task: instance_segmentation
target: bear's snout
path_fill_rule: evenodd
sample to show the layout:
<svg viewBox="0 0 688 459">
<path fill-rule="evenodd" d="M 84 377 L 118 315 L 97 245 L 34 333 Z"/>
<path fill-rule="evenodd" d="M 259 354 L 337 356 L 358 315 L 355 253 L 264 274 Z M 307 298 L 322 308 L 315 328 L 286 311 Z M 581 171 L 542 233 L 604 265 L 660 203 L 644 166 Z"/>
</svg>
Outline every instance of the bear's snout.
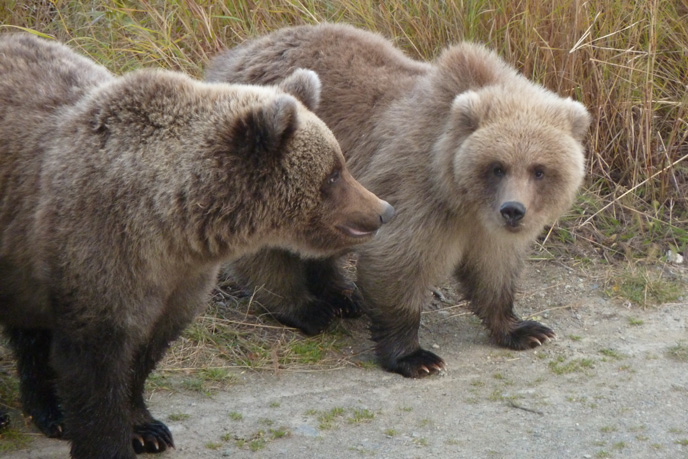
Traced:
<svg viewBox="0 0 688 459">
<path fill-rule="evenodd" d="M 526 208 L 522 203 L 515 201 L 509 201 L 502 204 L 500 208 L 500 212 L 505 221 L 509 227 L 517 227 L 521 219 L 525 216 L 526 212 Z"/>
<path fill-rule="evenodd" d="M 395 211 L 394 207 L 387 202 L 383 200 L 381 200 L 383 208 L 382 212 L 380 215 L 380 222 L 381 224 L 385 224 L 389 222 L 394 216 L 395 215 Z"/>
</svg>

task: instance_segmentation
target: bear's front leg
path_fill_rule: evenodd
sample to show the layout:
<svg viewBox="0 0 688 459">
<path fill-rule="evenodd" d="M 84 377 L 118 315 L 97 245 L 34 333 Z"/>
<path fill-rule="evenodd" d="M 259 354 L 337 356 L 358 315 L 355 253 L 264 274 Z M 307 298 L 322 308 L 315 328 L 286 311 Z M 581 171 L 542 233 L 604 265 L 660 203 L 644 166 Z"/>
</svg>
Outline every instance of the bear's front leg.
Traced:
<svg viewBox="0 0 688 459">
<path fill-rule="evenodd" d="M 130 393 L 130 370 L 132 366 L 132 348 L 127 331 L 112 323 L 104 322 L 98 325 L 89 323 L 78 329 L 63 327 L 58 327 L 54 333 L 53 346 L 51 355 L 53 366 L 57 374 L 57 394 L 62 404 L 65 420 L 65 429 L 71 444 L 71 457 L 78 459 L 106 458 L 131 459 L 137 457 L 132 445 L 132 421 L 129 407 Z"/>
<path fill-rule="evenodd" d="M 174 308 L 161 316 L 152 328 L 152 336 L 149 342 L 139 346 L 136 353 L 132 370 L 131 397 L 132 420 L 133 424 L 132 446 L 137 453 L 158 453 L 175 447 L 172 435 L 166 425 L 152 416 L 146 406 L 144 398 L 145 381 L 153 369 L 163 356 L 172 341 L 178 337 L 186 326 L 193 318 L 195 311 L 192 300 L 185 300 L 182 294 L 175 293 L 173 297 L 181 299 L 182 307 Z"/>
<path fill-rule="evenodd" d="M 147 345 L 141 347 L 137 353 L 133 367 L 131 388 L 131 400 L 133 429 L 132 434 L 132 446 L 136 453 L 158 453 L 174 447 L 173 437 L 167 426 L 162 422 L 154 418 L 147 409 L 144 398 L 144 388 L 146 379 L 168 347 L 168 342 L 164 340 L 154 340 Z"/>
<path fill-rule="evenodd" d="M 406 377 L 418 378 L 441 372 L 446 368 L 444 360 L 432 352 L 422 349 L 419 343 L 418 334 L 422 309 L 427 298 L 429 273 L 422 266 L 423 257 L 413 257 L 414 263 L 390 262 L 371 250 L 371 256 L 367 252 L 361 253 L 358 263 L 358 285 L 363 296 L 365 309 L 371 320 L 371 335 L 376 344 L 376 352 L 379 362 L 386 370 L 398 373 Z"/>
<path fill-rule="evenodd" d="M 456 271 L 456 276 L 463 286 L 472 311 L 478 316 L 489 331 L 491 337 L 498 345 L 516 350 L 523 350 L 539 346 L 555 336 L 554 332 L 550 328 L 535 321 L 525 321 L 520 319 L 513 310 L 513 306 L 516 281 L 522 265 L 522 254 L 504 251 L 499 256 L 483 252 L 474 258 L 469 254 Z"/>
</svg>

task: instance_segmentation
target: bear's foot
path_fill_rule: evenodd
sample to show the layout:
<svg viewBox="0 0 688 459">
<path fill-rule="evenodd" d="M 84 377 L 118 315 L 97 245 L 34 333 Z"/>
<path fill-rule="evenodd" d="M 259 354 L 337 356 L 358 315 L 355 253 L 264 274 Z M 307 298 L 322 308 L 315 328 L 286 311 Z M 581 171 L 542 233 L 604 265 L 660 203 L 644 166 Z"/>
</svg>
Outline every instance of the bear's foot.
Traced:
<svg viewBox="0 0 688 459">
<path fill-rule="evenodd" d="M 518 321 L 512 327 L 509 333 L 499 336 L 496 343 L 501 346 L 516 350 L 523 350 L 537 347 L 556 336 L 553 330 L 535 321 Z"/>
<path fill-rule="evenodd" d="M 327 304 L 323 304 L 319 302 L 314 302 L 306 305 L 302 308 L 296 311 L 287 314 L 281 313 L 273 314 L 277 320 L 285 325 L 301 330 L 305 335 L 312 336 L 322 333 L 337 316 L 337 311 Z"/>
<path fill-rule="evenodd" d="M 321 303 L 321 307 L 328 307 L 332 309 L 335 316 L 348 319 L 360 318 L 363 315 L 362 298 L 355 286 L 341 290 L 330 292 L 318 302 Z"/>
<path fill-rule="evenodd" d="M 42 412 L 33 413 L 29 414 L 33 422 L 39 429 L 43 433 L 50 438 L 59 438 L 57 439 L 65 438 L 64 425 L 64 420 L 61 411 L 57 410 L 46 410 Z"/>
<path fill-rule="evenodd" d="M 29 392 L 25 386 L 26 391 L 23 395 L 22 402 L 25 414 L 29 416 L 38 429 L 49 438 L 65 438 L 64 425 L 64 417 L 55 397 L 51 393 L 50 396 L 39 397 L 36 393 Z"/>
<path fill-rule="evenodd" d="M 390 371 L 398 373 L 406 377 L 415 378 L 419 378 L 439 373 L 446 370 L 446 364 L 442 358 L 431 352 L 419 348 L 419 349 L 385 366 Z"/>
<path fill-rule="evenodd" d="M 165 451 L 169 447 L 174 449 L 174 444 L 172 435 L 167 426 L 163 423 L 153 419 L 151 422 L 134 426 L 132 438 L 132 446 L 137 454 L 146 453 L 157 453 Z"/>
</svg>

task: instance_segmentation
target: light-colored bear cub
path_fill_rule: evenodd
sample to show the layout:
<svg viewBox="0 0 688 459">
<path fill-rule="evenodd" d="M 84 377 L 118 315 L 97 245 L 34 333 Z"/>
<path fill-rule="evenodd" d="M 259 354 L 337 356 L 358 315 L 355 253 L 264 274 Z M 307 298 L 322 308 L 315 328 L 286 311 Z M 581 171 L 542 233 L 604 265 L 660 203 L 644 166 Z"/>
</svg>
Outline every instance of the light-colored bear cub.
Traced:
<svg viewBox="0 0 688 459">
<path fill-rule="evenodd" d="M 453 273 L 462 282 L 473 310 L 481 319 L 497 344 L 515 349 L 533 348 L 554 335 L 551 329 L 534 321 L 521 321 L 512 309 L 516 283 L 528 246 L 544 228 L 569 208 L 584 177 L 583 141 L 591 119 L 581 103 L 562 98 L 525 78 L 491 51 L 477 44 L 463 43 L 448 47 L 433 63 L 411 60 L 381 36 L 345 25 L 324 24 L 283 29 L 245 43 L 214 58 L 206 73 L 207 80 L 273 84 L 298 67 L 317 71 L 323 84 L 322 101 L 316 112 L 330 126 L 339 141 L 354 177 L 396 207 L 397 216 L 372 243 L 358 248 L 357 281 L 364 310 L 369 314 L 378 357 L 385 368 L 414 378 L 443 369 L 443 359 L 419 347 L 418 332 L 421 312 L 431 287 Z M 333 261 L 316 276 L 310 262 L 281 251 L 265 251 L 237 261 L 233 267 L 239 279 L 251 288 L 263 287 L 259 300 L 284 320 L 312 333 L 323 328 L 321 292 L 326 291 L 325 302 L 338 303 L 322 284 L 343 285 Z"/>
</svg>

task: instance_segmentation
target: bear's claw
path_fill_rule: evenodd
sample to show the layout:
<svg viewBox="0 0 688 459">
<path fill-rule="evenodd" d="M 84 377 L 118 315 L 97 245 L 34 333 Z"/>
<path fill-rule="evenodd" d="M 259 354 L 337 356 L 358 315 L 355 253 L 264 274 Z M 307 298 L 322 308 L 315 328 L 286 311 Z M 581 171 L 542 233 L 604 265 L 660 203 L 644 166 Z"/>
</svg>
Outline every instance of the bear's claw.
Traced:
<svg viewBox="0 0 688 459">
<path fill-rule="evenodd" d="M 56 438 L 58 439 L 65 438 L 64 431 L 64 419 L 61 411 L 56 407 L 52 407 L 50 408 L 45 408 L 40 411 L 36 410 L 32 410 L 28 413 L 36 427 L 49 438 Z"/>
<path fill-rule="evenodd" d="M 509 333 L 500 337 L 496 340 L 499 345 L 516 350 L 522 350 L 529 349 L 540 346 L 548 341 L 554 339 L 556 335 L 553 330 L 535 321 L 520 321 L 515 324 Z"/>
<path fill-rule="evenodd" d="M 388 366 L 388 370 L 398 373 L 406 377 L 417 378 L 439 373 L 446 370 L 446 364 L 442 358 L 431 352 L 421 349 L 419 349 L 414 352 L 399 359 L 393 364 Z"/>
<path fill-rule="evenodd" d="M 132 446 L 137 454 L 146 453 L 157 453 L 165 451 L 169 447 L 174 448 L 173 438 L 171 433 L 165 424 L 156 420 L 144 424 L 135 426 L 132 438 Z"/>
</svg>

